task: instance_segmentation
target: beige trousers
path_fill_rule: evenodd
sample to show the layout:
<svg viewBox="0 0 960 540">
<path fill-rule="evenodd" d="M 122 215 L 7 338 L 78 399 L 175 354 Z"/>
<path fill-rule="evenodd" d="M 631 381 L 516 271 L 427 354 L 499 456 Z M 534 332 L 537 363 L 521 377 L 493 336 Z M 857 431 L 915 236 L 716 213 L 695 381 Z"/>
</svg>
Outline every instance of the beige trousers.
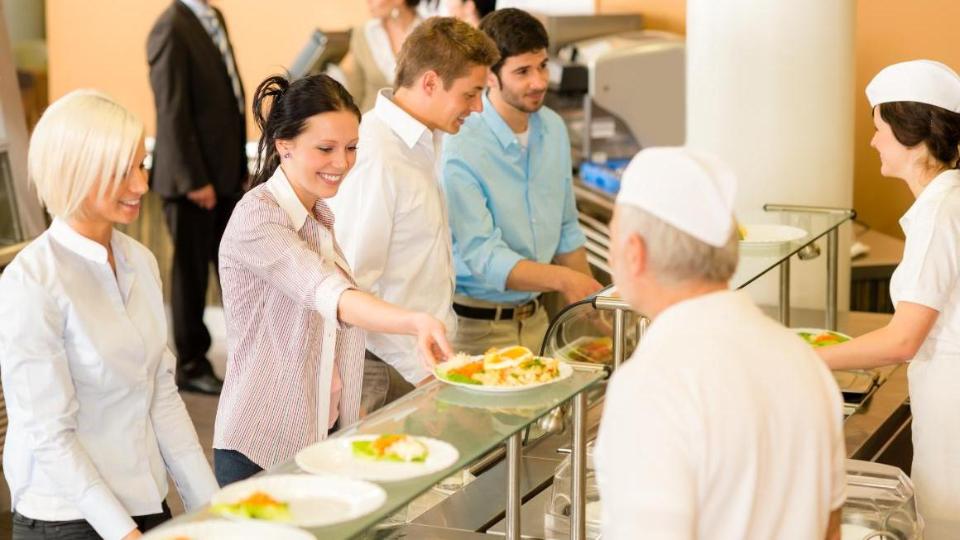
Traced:
<svg viewBox="0 0 960 540">
<path fill-rule="evenodd" d="M 474 355 L 481 354 L 490 348 L 501 348 L 518 344 L 526 347 L 538 355 L 549 324 L 549 319 L 544 307 L 540 305 L 533 315 L 523 320 L 486 320 L 467 318 L 458 315 L 458 329 L 451 343 L 455 351 Z M 457 296 L 454 302 L 475 307 L 494 308 L 498 305 Z"/>
</svg>

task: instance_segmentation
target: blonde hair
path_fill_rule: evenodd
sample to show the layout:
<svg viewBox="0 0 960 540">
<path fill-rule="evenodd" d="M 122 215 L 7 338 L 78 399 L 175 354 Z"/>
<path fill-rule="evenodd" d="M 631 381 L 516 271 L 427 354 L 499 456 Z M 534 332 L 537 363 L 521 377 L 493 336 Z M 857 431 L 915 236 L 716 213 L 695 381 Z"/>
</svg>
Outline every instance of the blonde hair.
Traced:
<svg viewBox="0 0 960 540">
<path fill-rule="evenodd" d="M 494 41 L 483 32 L 462 21 L 449 17 L 432 17 L 417 26 L 404 42 L 398 56 L 394 89 L 413 86 L 421 75 L 430 70 L 434 71 L 440 76 L 445 89 L 449 89 L 454 80 L 464 76 L 475 66 L 490 67 L 499 60 L 500 54 Z"/>
<path fill-rule="evenodd" d="M 28 155 L 28 173 L 41 202 L 52 215 L 64 218 L 82 216 L 84 199 L 96 188 L 98 197 L 113 194 L 129 172 L 132 160 L 144 131 L 142 122 L 107 95 L 95 90 L 83 89 L 68 93 L 49 106 L 36 125 L 30 140 Z"/>
</svg>

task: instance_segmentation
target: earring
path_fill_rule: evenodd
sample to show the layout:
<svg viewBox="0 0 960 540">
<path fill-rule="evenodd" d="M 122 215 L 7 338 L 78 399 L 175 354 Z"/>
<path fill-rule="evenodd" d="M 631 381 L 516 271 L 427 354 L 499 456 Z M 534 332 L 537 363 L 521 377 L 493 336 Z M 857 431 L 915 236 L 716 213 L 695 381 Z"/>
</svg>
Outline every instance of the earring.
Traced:
<svg viewBox="0 0 960 540">
<path fill-rule="evenodd" d="M 291 155 L 292 154 L 288 152 L 283 155 L 283 158 L 288 159 L 290 159 Z"/>
<path fill-rule="evenodd" d="M 391 10 L 390 14 L 390 18 L 395 20 L 399 18 L 400 12 L 399 8 L 395 7 Z"/>
</svg>

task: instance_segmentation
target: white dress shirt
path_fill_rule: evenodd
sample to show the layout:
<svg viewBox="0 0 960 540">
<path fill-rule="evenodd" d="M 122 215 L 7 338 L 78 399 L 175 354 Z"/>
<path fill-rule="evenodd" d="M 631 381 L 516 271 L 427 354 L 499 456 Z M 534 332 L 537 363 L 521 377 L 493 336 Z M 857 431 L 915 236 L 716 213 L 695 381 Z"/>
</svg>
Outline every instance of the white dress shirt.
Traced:
<svg viewBox="0 0 960 540">
<path fill-rule="evenodd" d="M 172 475 L 187 509 L 205 504 L 218 487 L 174 382 L 175 359 L 167 348 L 168 332 L 156 259 L 143 245 L 114 230 L 111 244 L 117 272 L 113 274 L 105 247 L 76 233 L 68 224 L 56 218 L 50 228 L 24 249 L 0 276 L 0 366 L 10 424 L 3 455 L 3 467 L 16 511 L 29 518 L 51 521 L 86 519 L 103 538 L 120 538 L 137 526 L 129 516 L 157 514 L 167 494 L 167 471 Z"/>
<path fill-rule="evenodd" d="M 614 374 L 607 393 L 594 459 L 602 505 L 603 538 L 610 540 L 643 539 L 824 539 L 830 512 L 843 504 L 845 493 L 845 456 L 840 392 L 828 369 L 804 341 L 761 313 L 743 292 L 721 291 L 672 305 L 655 319 L 633 357 Z"/>
<path fill-rule="evenodd" d="M 335 232 L 359 287 L 385 300 L 411 310 L 427 312 L 445 323 L 449 336 L 456 331 L 456 319 L 452 307 L 454 280 L 451 240 L 444 197 L 437 174 L 440 133 L 435 133 L 404 111 L 392 101 L 392 90 L 380 90 L 374 109 L 365 114 L 361 123 L 357 161 L 336 195 L 328 203 L 336 215 Z M 429 374 L 418 361 L 416 341 L 413 336 L 368 333 L 367 348 L 398 370 L 408 382 L 417 383 Z"/>
<path fill-rule="evenodd" d="M 940 174 L 926 186 L 900 221 L 906 239 L 902 260 L 891 277 L 890 290 L 893 303 L 910 302 L 939 311 L 939 316 L 910 364 L 908 373 L 911 408 L 913 416 L 912 432 L 914 453 L 911 474 L 915 487 L 919 512 L 927 523 L 925 538 L 956 538 L 960 529 L 960 398 L 960 265 L 960 171 L 949 170 Z"/>
</svg>

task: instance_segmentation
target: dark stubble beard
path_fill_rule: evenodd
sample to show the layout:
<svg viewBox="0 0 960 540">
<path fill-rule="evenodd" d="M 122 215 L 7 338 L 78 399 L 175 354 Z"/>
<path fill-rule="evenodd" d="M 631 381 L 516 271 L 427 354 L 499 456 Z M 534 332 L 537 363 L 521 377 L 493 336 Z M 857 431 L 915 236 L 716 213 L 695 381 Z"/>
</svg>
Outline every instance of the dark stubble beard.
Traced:
<svg viewBox="0 0 960 540">
<path fill-rule="evenodd" d="M 499 86 L 500 92 L 503 99 L 507 104 L 525 113 L 530 114 L 537 112 L 543 105 L 545 99 L 541 99 L 540 103 L 536 107 L 532 108 L 525 105 L 522 99 L 518 95 L 507 89 L 500 82 Z"/>
</svg>

